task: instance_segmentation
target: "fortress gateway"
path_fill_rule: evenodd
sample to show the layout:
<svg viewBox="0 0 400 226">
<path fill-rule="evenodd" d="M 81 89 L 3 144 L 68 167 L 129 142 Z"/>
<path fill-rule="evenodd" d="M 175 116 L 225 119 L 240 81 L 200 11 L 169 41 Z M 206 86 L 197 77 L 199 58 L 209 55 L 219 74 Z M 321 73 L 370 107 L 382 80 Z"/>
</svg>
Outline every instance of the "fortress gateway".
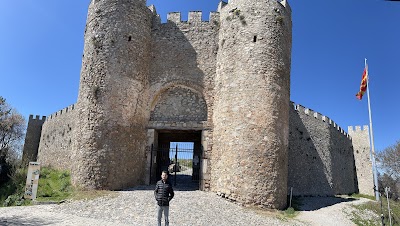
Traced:
<svg viewBox="0 0 400 226">
<path fill-rule="evenodd" d="M 162 23 L 154 6 L 146 6 L 146 0 L 92 0 L 89 6 L 84 39 L 84 46 L 78 102 L 47 117 L 30 117 L 24 149 L 24 160 L 38 160 L 42 165 L 71 170 L 73 184 L 90 189 L 121 189 L 152 182 L 166 162 L 160 158 L 161 152 L 151 151 L 174 142 L 193 142 L 192 174 L 198 176 L 199 189 L 218 193 L 222 196 L 246 205 L 255 205 L 270 208 L 286 208 L 288 188 L 293 187 L 294 195 L 324 195 L 347 194 L 355 192 L 373 194 L 372 168 L 369 159 L 368 127 L 349 127 L 349 135 L 327 117 L 290 101 L 290 76 L 292 33 L 291 9 L 287 1 L 265 0 L 231 0 L 227 3 L 220 2 L 217 12 L 210 12 L 209 21 L 202 21 L 202 12 L 189 12 L 188 21 L 181 21 L 181 13 L 169 13 L 167 23 Z"/>
</svg>

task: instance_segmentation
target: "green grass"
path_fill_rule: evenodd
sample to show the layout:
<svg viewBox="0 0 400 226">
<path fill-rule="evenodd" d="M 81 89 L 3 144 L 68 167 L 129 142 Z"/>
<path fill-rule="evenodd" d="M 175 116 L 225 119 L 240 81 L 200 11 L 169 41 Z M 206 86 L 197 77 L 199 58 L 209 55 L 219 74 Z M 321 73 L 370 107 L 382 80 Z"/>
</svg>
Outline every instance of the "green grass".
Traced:
<svg viewBox="0 0 400 226">
<path fill-rule="evenodd" d="M 70 198 L 74 190 L 71 184 L 70 172 L 63 170 L 57 170 L 49 168 L 43 167 L 41 170 L 39 180 L 37 196 L 37 201 L 51 201 L 58 202 Z"/>
<path fill-rule="evenodd" d="M 282 215 L 285 217 L 289 218 L 293 218 L 297 216 L 299 213 L 300 207 L 302 203 L 302 199 L 301 197 L 293 196 L 292 199 L 291 203 L 291 207 L 288 207 L 286 210 L 282 211 Z M 289 195 L 288 197 L 288 205 L 290 204 Z"/>
<path fill-rule="evenodd" d="M 352 213 L 352 221 L 357 225 L 368 226 L 381 225 L 381 203 L 376 201 L 370 201 L 364 204 L 354 206 L 358 211 Z M 392 226 L 400 226 L 400 203 L 389 199 L 390 203 L 392 222 Z M 385 225 L 389 225 L 389 218 L 388 207 L 386 198 L 382 197 L 382 203 L 384 219 Z M 368 211 L 371 211 L 375 213 L 377 217 L 374 217 L 369 219 L 365 219 L 362 215 L 368 215 Z"/>
<path fill-rule="evenodd" d="M 117 193 L 110 191 L 100 191 L 96 190 L 92 191 L 87 191 L 75 188 L 71 184 L 71 180 L 69 171 L 63 170 L 57 170 L 42 166 L 39 178 L 37 196 L 35 202 L 60 202 L 64 200 L 73 200 L 92 199 L 103 196 L 110 195 L 116 196 Z M 0 187 L 0 206 L 9 206 L 30 205 L 31 201 L 23 198 L 27 174 L 27 169 L 18 169 L 12 176 L 10 181 Z"/>
<path fill-rule="evenodd" d="M 371 200 L 375 200 L 375 196 L 368 195 L 356 193 L 354 193 L 350 195 L 350 197 L 359 199 L 360 198 L 366 198 Z"/>
<path fill-rule="evenodd" d="M 178 162 L 180 166 L 184 166 L 190 168 L 192 168 L 192 164 L 193 160 L 191 159 L 178 159 Z"/>
</svg>

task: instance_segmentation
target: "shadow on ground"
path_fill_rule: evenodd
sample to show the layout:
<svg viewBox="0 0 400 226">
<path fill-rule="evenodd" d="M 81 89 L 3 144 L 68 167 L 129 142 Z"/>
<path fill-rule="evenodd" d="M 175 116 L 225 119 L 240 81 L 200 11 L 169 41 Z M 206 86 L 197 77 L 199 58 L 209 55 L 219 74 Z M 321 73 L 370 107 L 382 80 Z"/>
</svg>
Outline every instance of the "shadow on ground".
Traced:
<svg viewBox="0 0 400 226">
<path fill-rule="evenodd" d="M 299 204 L 298 206 L 300 211 L 312 211 L 316 210 L 333 205 L 344 202 L 349 202 L 357 200 L 353 198 L 332 197 L 297 197 Z"/>
<path fill-rule="evenodd" d="M 174 191 L 194 191 L 199 190 L 199 182 L 197 181 L 192 181 L 192 177 L 189 175 L 177 175 L 176 178 L 176 186 L 175 183 L 175 177 L 172 175 L 168 178 L 169 180 L 173 186 Z M 154 190 L 155 186 L 155 184 L 150 184 L 152 185 L 144 185 L 133 187 L 134 188 L 125 189 L 125 191 L 144 190 Z"/>
<path fill-rule="evenodd" d="M 17 226 L 24 225 L 28 226 L 47 225 L 51 225 L 56 223 L 60 223 L 61 222 L 51 221 L 45 220 L 33 217 L 26 218 L 10 217 L 0 217 L 0 225 L 9 226 Z"/>
</svg>

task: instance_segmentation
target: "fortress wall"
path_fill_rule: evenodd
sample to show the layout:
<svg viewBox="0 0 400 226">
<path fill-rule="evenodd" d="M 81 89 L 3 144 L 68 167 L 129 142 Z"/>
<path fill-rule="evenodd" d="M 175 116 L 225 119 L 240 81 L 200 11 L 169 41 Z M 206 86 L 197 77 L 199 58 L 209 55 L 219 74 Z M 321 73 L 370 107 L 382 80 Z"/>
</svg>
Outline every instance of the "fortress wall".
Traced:
<svg viewBox="0 0 400 226">
<path fill-rule="evenodd" d="M 169 89 L 165 91 L 158 101 L 154 108 L 151 112 L 150 121 L 162 121 L 183 122 L 196 121 L 194 122 L 207 121 L 207 107 L 206 103 L 201 94 L 194 91 L 185 87 L 181 87 L 177 86 Z"/>
<path fill-rule="evenodd" d="M 38 161 L 44 166 L 50 166 L 54 167 L 58 169 L 71 169 L 71 159 L 73 144 L 76 140 L 75 134 L 77 118 L 77 112 L 75 108 L 75 105 L 71 105 L 47 117 L 47 118 L 43 125 L 42 130 L 38 154 Z"/>
<path fill-rule="evenodd" d="M 361 126 L 356 126 L 354 129 L 352 125 L 348 127 L 348 133 L 352 138 L 354 150 L 355 162 L 357 171 L 358 185 L 359 189 L 359 193 L 373 196 L 374 192 L 373 187 L 374 187 L 372 166 L 372 162 L 370 156 L 369 130 L 368 126 L 364 125 L 362 129 Z"/>
<path fill-rule="evenodd" d="M 300 105 L 295 105 L 290 108 L 289 147 L 289 160 L 288 187 L 293 187 L 293 195 L 326 195 L 347 194 L 357 192 L 356 183 L 354 159 L 351 139 L 337 124 L 327 117 L 304 107 Z"/>
<path fill-rule="evenodd" d="M 25 140 L 23 149 L 23 153 L 22 160 L 23 164 L 27 166 L 31 161 L 37 161 L 38 150 L 39 146 L 41 133 L 42 129 L 42 126 L 46 119 L 46 116 L 43 116 L 40 120 L 40 116 L 36 115 L 34 119 L 32 114 L 31 116 L 30 114 L 26 133 Z"/>
<path fill-rule="evenodd" d="M 354 151 L 351 137 L 338 126 L 336 127 L 331 126 L 329 129 L 330 133 L 330 150 L 332 157 L 332 176 L 334 185 L 333 190 L 335 194 L 350 194 L 358 192 L 357 179 L 356 172 Z"/>
<path fill-rule="evenodd" d="M 210 13 L 210 21 L 201 21 L 202 12 L 189 12 L 188 21 L 181 21 L 181 14 L 178 12 L 168 14 L 168 23 L 163 23 L 153 24 L 152 33 L 152 59 L 149 78 L 150 84 L 150 102 L 157 102 L 164 95 L 168 96 L 173 92 L 180 92 L 179 96 L 185 92 L 199 92 L 198 98 L 203 98 L 207 105 L 208 112 L 206 121 L 211 122 L 212 115 L 213 95 L 214 79 L 216 72 L 216 57 L 218 46 L 219 14 L 214 12 Z M 173 87 L 182 86 L 175 91 L 171 91 Z M 194 100 L 193 104 L 203 104 Z M 195 109 L 193 105 L 190 109 Z M 184 89 L 188 91 L 181 91 Z M 193 97 L 195 95 L 189 94 Z"/>
</svg>

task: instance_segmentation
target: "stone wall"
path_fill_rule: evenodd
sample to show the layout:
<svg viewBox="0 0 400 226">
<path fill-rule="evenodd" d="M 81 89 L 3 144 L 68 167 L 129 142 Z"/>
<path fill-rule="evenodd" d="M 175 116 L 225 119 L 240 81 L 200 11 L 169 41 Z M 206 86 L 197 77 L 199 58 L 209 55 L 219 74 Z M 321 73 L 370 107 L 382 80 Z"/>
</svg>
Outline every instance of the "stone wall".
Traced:
<svg viewBox="0 0 400 226">
<path fill-rule="evenodd" d="M 42 130 L 38 152 L 38 160 L 42 166 L 50 166 L 59 169 L 64 169 L 71 170 L 71 164 L 73 161 L 72 157 L 73 151 L 73 144 L 76 140 L 75 131 L 76 133 L 77 112 L 75 108 L 75 105 L 71 105 L 47 117 L 47 118 L 43 125 Z"/>
<path fill-rule="evenodd" d="M 261 206 L 268 208 L 285 208 L 287 200 L 287 156 L 289 128 L 290 74 L 292 37 L 291 32 L 291 10 L 277 1 L 251 1 L 238 0 L 230 2 L 220 9 L 219 45 L 215 80 L 213 144 L 211 163 L 211 190 L 216 192 L 227 198 L 246 204 Z"/>
<path fill-rule="evenodd" d="M 35 118 L 34 119 L 32 114 L 31 116 L 30 114 L 26 133 L 25 140 L 23 149 L 23 153 L 22 160 L 23 164 L 27 166 L 31 161 L 37 161 L 38 151 L 42 129 L 42 126 L 46 119 L 46 115 L 41 118 L 37 114 Z"/>
<path fill-rule="evenodd" d="M 211 12 L 209 16 L 209 21 L 202 21 L 202 12 L 189 12 L 188 21 L 182 21 L 180 12 L 170 13 L 167 15 L 168 22 L 161 25 L 160 20 L 153 19 L 152 38 L 152 60 L 149 79 L 150 85 L 150 111 L 152 111 L 152 121 L 150 121 L 148 127 L 154 129 L 203 130 L 202 137 L 202 143 L 204 152 L 200 161 L 202 172 L 200 175 L 200 188 L 203 190 L 210 190 L 211 169 L 212 165 L 211 157 L 212 147 L 212 138 L 214 95 L 214 81 L 216 73 L 216 62 L 218 47 L 218 35 L 220 24 L 219 13 Z M 176 106 L 166 104 L 173 99 L 177 100 Z M 177 119 L 175 111 L 180 112 L 181 118 Z M 171 112 L 164 112 L 160 108 L 173 110 Z M 175 97 L 171 96 L 174 93 L 179 95 Z"/>
<path fill-rule="evenodd" d="M 153 110 L 160 100 L 169 94 L 174 87 L 181 87 L 177 90 L 188 89 L 184 92 L 192 92 L 200 94 L 196 98 L 200 98 L 198 103 L 204 110 L 204 103 L 201 103 L 203 98 L 207 106 L 206 120 L 203 113 L 199 120 L 212 122 L 212 111 L 214 91 L 214 79 L 216 71 L 216 58 L 218 46 L 219 14 L 214 12 L 210 13 L 209 21 L 202 21 L 202 12 L 189 12 L 188 21 L 181 21 L 181 13 L 168 13 L 168 22 L 161 24 L 159 20 L 152 26 L 152 42 L 151 47 L 152 51 L 149 81 L 150 83 L 150 95 L 149 102 L 151 103 L 150 110 Z M 193 102 L 189 100 L 188 104 Z M 194 108 L 189 106 L 184 107 Z"/>
<path fill-rule="evenodd" d="M 77 141 L 74 150 L 74 159 L 72 179 L 73 183 L 89 189 L 120 189 L 144 183 L 144 178 L 146 157 L 145 153 L 147 133 L 146 127 L 150 116 L 148 104 L 149 90 L 149 82 L 151 30 L 154 14 L 146 5 L 146 1 L 130 1 L 108 0 L 106 1 L 92 1 L 89 6 L 85 34 L 84 55 L 82 62 L 80 85 L 77 105 L 78 117 Z"/>
<path fill-rule="evenodd" d="M 201 94 L 199 94 L 192 90 L 184 87 L 175 87 L 166 90 L 160 98 L 154 108 L 151 112 L 150 119 L 152 121 L 161 121 L 184 122 L 195 121 L 195 122 L 207 120 L 207 106 Z"/>
<path fill-rule="evenodd" d="M 293 195 L 325 195 L 348 194 L 357 192 L 357 179 L 355 173 L 355 167 L 352 142 L 349 136 L 335 123 L 327 117 L 304 107 L 300 105 L 291 105 L 290 112 L 289 160 L 288 187 L 293 187 Z"/>
<path fill-rule="evenodd" d="M 358 183 L 359 193 L 374 196 L 374 187 L 372 166 L 372 162 L 370 156 L 369 130 L 368 126 L 364 126 L 361 129 L 361 126 L 356 126 L 354 129 L 353 126 L 348 126 L 348 133 L 352 138 L 354 151 L 355 161 L 357 172 Z"/>
</svg>

